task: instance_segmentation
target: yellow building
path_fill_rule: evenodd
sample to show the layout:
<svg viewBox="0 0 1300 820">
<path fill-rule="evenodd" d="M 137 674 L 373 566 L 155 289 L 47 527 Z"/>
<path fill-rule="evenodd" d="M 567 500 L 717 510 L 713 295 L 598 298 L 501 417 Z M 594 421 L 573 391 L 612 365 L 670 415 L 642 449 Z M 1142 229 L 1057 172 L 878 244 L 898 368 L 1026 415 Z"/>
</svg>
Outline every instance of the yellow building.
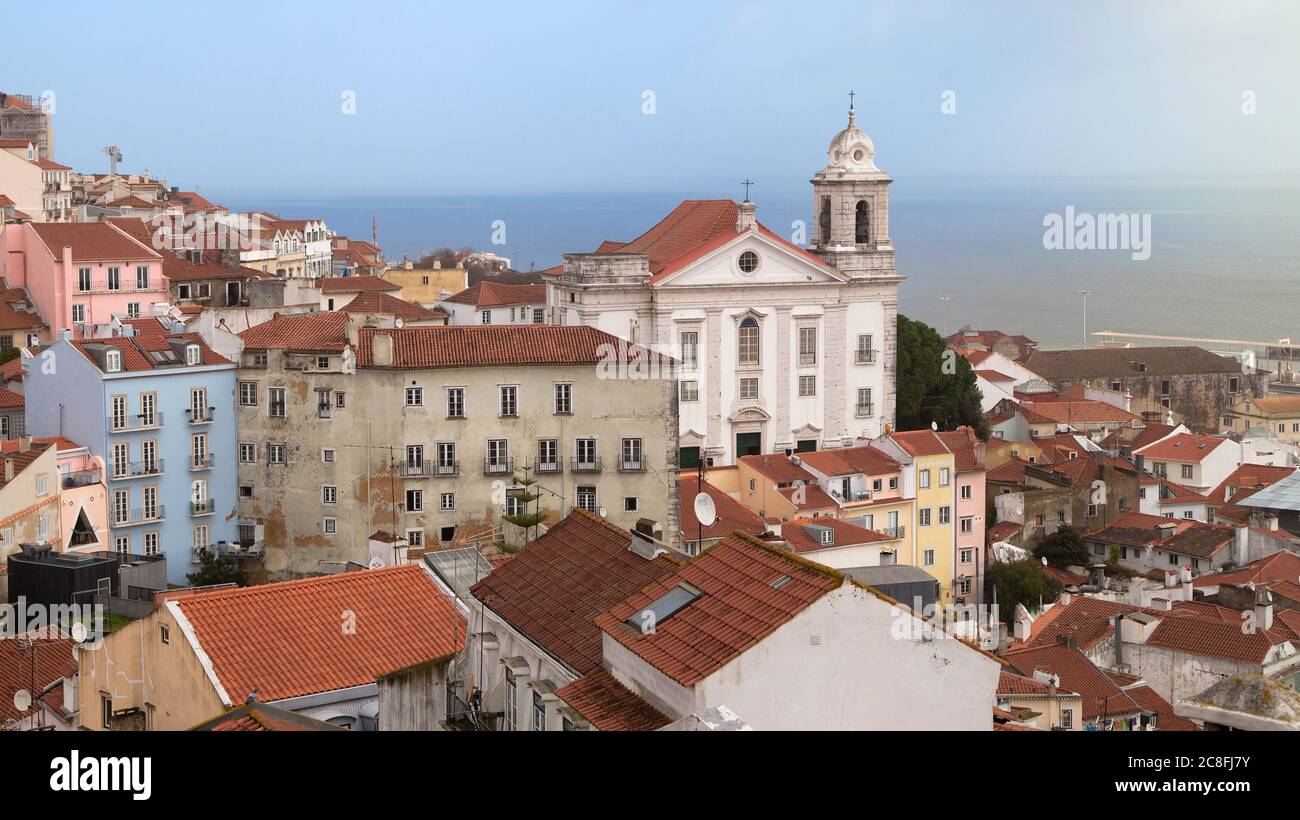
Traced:
<svg viewBox="0 0 1300 820">
<path fill-rule="evenodd" d="M 401 286 L 403 299 L 422 305 L 432 305 L 442 301 L 448 296 L 461 292 L 468 287 L 468 271 L 459 264 L 453 268 L 443 268 L 436 260 L 431 267 L 417 267 L 409 259 L 401 267 L 389 268 L 381 276 L 387 280 Z"/>
<path fill-rule="evenodd" d="M 1300 444 L 1300 395 L 1279 395 L 1260 398 L 1247 398 L 1234 405 L 1230 426 L 1226 423 L 1228 419 L 1224 419 L 1224 428 L 1229 432 L 1243 433 L 1252 428 L 1261 428 L 1267 431 L 1272 438 L 1291 444 Z"/>
<path fill-rule="evenodd" d="M 952 601 L 952 586 L 957 574 L 955 542 L 955 503 L 956 469 L 955 458 L 940 438 L 930 430 L 891 433 L 872 443 L 899 462 L 903 469 L 903 495 L 914 495 L 915 501 L 913 524 L 914 537 L 911 557 L 899 554 L 897 562 L 913 564 L 939 580 L 941 601 L 946 604 Z"/>
</svg>

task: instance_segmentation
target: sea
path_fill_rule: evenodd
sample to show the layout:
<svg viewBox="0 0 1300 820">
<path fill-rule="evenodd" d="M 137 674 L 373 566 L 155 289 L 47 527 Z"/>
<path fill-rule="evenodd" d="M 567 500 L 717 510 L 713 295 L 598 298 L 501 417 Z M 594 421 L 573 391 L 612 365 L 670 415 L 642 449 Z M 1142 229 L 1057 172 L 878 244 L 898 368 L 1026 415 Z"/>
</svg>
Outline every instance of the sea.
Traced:
<svg viewBox="0 0 1300 820">
<path fill-rule="evenodd" d="M 1300 336 L 1300 179 L 1131 180 L 923 178 L 896 180 L 890 192 L 890 230 L 901 275 L 900 312 L 948 333 L 966 325 L 1028 335 L 1045 348 L 1070 348 L 1104 341 L 1099 332 L 1270 342 Z M 219 200 L 233 210 L 264 208 L 286 218 L 323 218 L 335 232 L 369 239 L 373 220 L 387 259 L 413 258 L 443 246 L 488 250 L 509 258 L 515 270 L 541 269 L 561 263 L 563 253 L 592 251 L 603 239 L 629 241 L 653 225 L 683 199 L 736 197 L 733 191 L 574 193 L 486 196 L 322 197 L 242 198 L 236 190 Z M 812 195 L 807 188 L 754 193 L 759 219 L 771 230 L 796 241 L 810 234 Z M 1087 239 L 1071 230 L 1082 223 L 1083 216 L 1120 215 L 1133 220 L 1128 248 L 1087 249 Z M 1074 216 L 1067 230 L 1077 242 L 1044 242 L 1053 217 Z M 1146 248 L 1135 250 L 1140 233 Z"/>
</svg>

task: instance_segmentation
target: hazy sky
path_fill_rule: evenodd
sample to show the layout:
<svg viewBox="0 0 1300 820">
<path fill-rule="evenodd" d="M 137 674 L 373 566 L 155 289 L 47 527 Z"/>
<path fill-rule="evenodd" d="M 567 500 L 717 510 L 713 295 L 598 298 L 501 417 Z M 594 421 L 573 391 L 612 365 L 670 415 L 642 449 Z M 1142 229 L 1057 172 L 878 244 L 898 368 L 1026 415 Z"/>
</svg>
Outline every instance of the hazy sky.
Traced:
<svg viewBox="0 0 1300 820">
<path fill-rule="evenodd" d="M 583 191 L 687 191 L 732 186 L 747 175 L 774 191 L 804 186 L 845 118 L 848 90 L 856 90 L 860 125 L 875 139 L 879 164 L 893 175 L 1172 177 L 1300 175 L 1300 3 L 1205 0 L 1090 2 L 683 2 L 319 2 L 123 3 L 113 7 L 75 0 L 27 6 L 20 17 L 9 14 L 0 59 L 0 88 L 16 93 L 56 93 L 57 160 L 81 170 L 106 170 L 100 147 L 117 144 L 129 171 L 149 170 L 175 184 L 221 195 L 442 194 Z M 941 112 L 942 94 L 955 91 L 956 115 Z M 343 94 L 355 92 L 356 114 L 342 114 Z M 1243 93 L 1252 91 L 1256 114 L 1243 114 Z M 643 113 L 645 91 L 654 93 L 654 114 Z"/>
</svg>

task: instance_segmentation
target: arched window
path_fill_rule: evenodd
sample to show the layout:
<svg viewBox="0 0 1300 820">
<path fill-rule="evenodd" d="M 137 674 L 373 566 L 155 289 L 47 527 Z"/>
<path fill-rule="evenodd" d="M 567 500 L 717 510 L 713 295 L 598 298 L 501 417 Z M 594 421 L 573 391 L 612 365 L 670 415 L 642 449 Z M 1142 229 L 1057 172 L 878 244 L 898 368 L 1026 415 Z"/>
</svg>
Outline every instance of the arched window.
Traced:
<svg viewBox="0 0 1300 820">
<path fill-rule="evenodd" d="M 855 242 L 861 244 L 870 242 L 870 208 L 869 203 L 864 200 L 860 200 L 857 204 L 856 209 L 855 232 Z"/>
<path fill-rule="evenodd" d="M 819 217 L 819 222 L 820 238 L 822 243 L 826 244 L 830 242 L 831 234 L 831 198 L 828 196 L 823 196 L 821 200 L 821 205 Z"/>
<path fill-rule="evenodd" d="M 738 362 L 740 366 L 757 366 L 760 362 L 760 329 L 757 321 L 752 317 L 747 317 L 740 323 L 738 339 Z"/>
</svg>

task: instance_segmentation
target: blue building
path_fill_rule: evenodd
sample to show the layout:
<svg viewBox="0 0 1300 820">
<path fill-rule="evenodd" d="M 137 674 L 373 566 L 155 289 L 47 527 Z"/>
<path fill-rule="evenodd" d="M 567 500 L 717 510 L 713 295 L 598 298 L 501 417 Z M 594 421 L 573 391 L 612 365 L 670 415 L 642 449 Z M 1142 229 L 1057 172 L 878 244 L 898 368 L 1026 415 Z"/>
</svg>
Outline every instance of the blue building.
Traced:
<svg viewBox="0 0 1300 820">
<path fill-rule="evenodd" d="M 237 487 L 235 389 L 236 364 L 213 352 L 197 334 L 184 332 L 183 325 L 149 317 L 121 325 L 122 335 L 74 340 L 68 330 L 40 355 L 24 361 L 27 431 L 34 436 L 66 436 L 88 447 L 92 455 L 102 460 L 108 483 L 109 544 L 119 552 L 166 555 L 168 583 L 183 585 L 204 552 L 220 551 L 226 543 L 238 542 L 238 523 L 234 515 Z"/>
</svg>

